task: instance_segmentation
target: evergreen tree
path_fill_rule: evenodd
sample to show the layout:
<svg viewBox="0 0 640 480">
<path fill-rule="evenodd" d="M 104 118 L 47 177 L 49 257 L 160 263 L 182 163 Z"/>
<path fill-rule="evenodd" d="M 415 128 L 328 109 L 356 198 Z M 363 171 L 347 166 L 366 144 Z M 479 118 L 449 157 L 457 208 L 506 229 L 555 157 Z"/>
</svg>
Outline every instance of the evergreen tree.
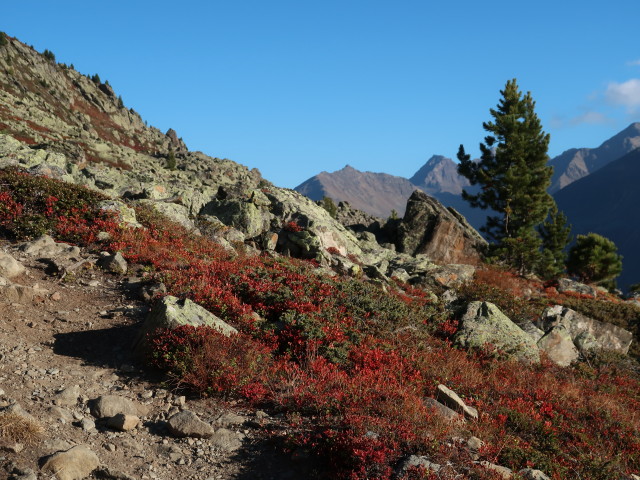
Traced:
<svg viewBox="0 0 640 480">
<path fill-rule="evenodd" d="M 567 261 L 567 272 L 578 277 L 585 282 L 594 282 L 611 290 L 615 288 L 615 279 L 622 271 L 622 256 L 617 253 L 617 248 L 613 241 L 595 233 L 590 233 L 587 235 L 578 235 L 575 245 L 570 249 Z"/>
<path fill-rule="evenodd" d="M 549 137 L 542 129 L 541 123 L 534 110 L 535 104 L 530 94 L 522 95 L 514 78 L 507 82 L 496 109 L 490 109 L 492 121 L 483 123 L 483 127 L 489 134 L 480 145 L 481 157 L 478 162 L 472 161 L 461 144 L 458 154 L 459 163 L 458 172 L 470 180 L 471 185 L 478 185 L 482 188 L 476 195 L 463 190 L 463 196 L 473 207 L 494 210 L 497 215 L 487 217 L 487 224 L 481 229 L 493 243 L 492 252 L 523 273 L 531 271 L 540 262 L 542 241 L 536 229 L 545 219 L 554 202 L 552 197 L 547 193 L 553 168 L 547 165 Z"/>
<path fill-rule="evenodd" d="M 571 227 L 567 222 L 567 218 L 562 212 L 558 211 L 555 201 L 551 208 L 548 218 L 538 229 L 542 240 L 543 249 L 541 262 L 537 270 L 544 278 L 554 278 L 560 276 L 564 271 L 565 263 L 567 258 L 566 247 L 571 241 Z"/>
</svg>

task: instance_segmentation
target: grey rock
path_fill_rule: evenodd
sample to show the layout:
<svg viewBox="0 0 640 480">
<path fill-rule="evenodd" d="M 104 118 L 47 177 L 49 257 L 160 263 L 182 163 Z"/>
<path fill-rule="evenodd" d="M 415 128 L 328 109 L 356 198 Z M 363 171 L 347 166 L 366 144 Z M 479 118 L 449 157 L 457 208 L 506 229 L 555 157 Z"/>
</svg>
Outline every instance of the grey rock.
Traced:
<svg viewBox="0 0 640 480">
<path fill-rule="evenodd" d="M 232 451 L 236 450 L 242 446 L 241 436 L 237 433 L 227 429 L 223 428 L 218 428 L 215 432 L 210 439 L 211 444 L 222 450 L 227 451 Z"/>
<path fill-rule="evenodd" d="M 9 279 L 14 278 L 24 273 L 26 269 L 21 263 L 16 260 L 9 254 L 5 252 L 0 251 L 0 275 Z"/>
<path fill-rule="evenodd" d="M 172 435 L 179 437 L 186 437 L 209 438 L 213 436 L 215 432 L 211 425 L 203 421 L 194 413 L 188 410 L 184 410 L 172 416 L 168 419 L 168 428 Z"/>
<path fill-rule="evenodd" d="M 182 325 L 199 326 L 206 326 L 214 328 L 224 335 L 229 336 L 237 333 L 237 330 L 223 321 L 219 318 L 202 307 L 188 299 L 179 299 L 173 296 L 167 296 L 157 303 L 149 313 L 142 327 L 137 343 L 138 350 L 145 350 L 148 337 L 155 331 L 160 328 L 167 328 L 172 329 Z"/>
<path fill-rule="evenodd" d="M 427 397 L 423 400 L 426 406 L 436 415 L 448 421 L 453 422 L 462 422 L 463 418 L 460 414 L 432 398 Z"/>
<path fill-rule="evenodd" d="M 482 348 L 486 345 L 491 345 L 522 360 L 535 363 L 539 363 L 539 349 L 531 337 L 508 318 L 494 305 L 488 302 L 473 302 L 467 306 L 467 310 L 461 320 L 459 329 L 455 337 L 456 343 L 465 348 Z"/>
<path fill-rule="evenodd" d="M 72 448 L 64 452 L 60 452 L 53 455 L 46 460 L 42 466 L 42 470 L 48 473 L 55 474 L 58 480 L 80 480 L 90 475 L 92 471 L 96 469 L 100 463 L 97 455 L 85 446 L 79 445 Z"/>
<path fill-rule="evenodd" d="M 582 294 L 584 295 L 597 296 L 598 291 L 594 287 L 566 278 L 560 278 L 558 281 L 558 285 L 557 290 L 562 293 L 567 292 L 572 292 Z"/>
<path fill-rule="evenodd" d="M 63 243 L 56 243 L 51 236 L 45 235 L 35 240 L 22 244 L 20 248 L 27 255 L 38 258 L 49 258 L 64 257 L 68 258 L 81 256 L 79 247 L 70 245 Z"/>
<path fill-rule="evenodd" d="M 594 348 L 614 351 L 623 354 L 627 353 L 633 339 L 632 333 L 622 328 L 587 317 L 566 307 L 558 305 L 545 309 L 542 316 L 536 323 L 538 327 L 547 332 L 557 325 L 563 325 L 580 351 L 585 353 Z"/>
<path fill-rule="evenodd" d="M 107 418 L 112 417 L 118 414 L 135 415 L 145 416 L 148 412 L 148 407 L 133 401 L 125 397 L 113 395 L 104 395 L 106 396 L 101 396 L 92 402 L 90 408 L 92 415 L 97 418 Z"/>
<path fill-rule="evenodd" d="M 403 458 L 399 463 L 394 472 L 396 478 L 403 478 L 412 467 L 422 468 L 427 473 L 433 472 L 437 473 L 442 469 L 441 465 L 431 462 L 427 456 L 410 455 Z"/>
<path fill-rule="evenodd" d="M 128 268 L 128 264 L 120 252 L 116 252 L 115 254 L 102 254 L 98 260 L 97 265 L 103 269 L 110 272 L 120 274 L 125 274 Z"/>
<path fill-rule="evenodd" d="M 151 302 L 153 300 L 166 294 L 167 290 L 165 284 L 161 282 L 151 283 L 142 285 L 140 289 L 140 295 L 141 299 L 147 302 Z"/>
<path fill-rule="evenodd" d="M 487 461 L 482 461 L 478 463 L 486 469 L 494 472 L 499 475 L 502 479 L 508 480 L 512 478 L 513 474 L 512 470 L 506 467 L 501 466 L 491 463 Z"/>
<path fill-rule="evenodd" d="M 526 468 L 519 471 L 518 474 L 524 480 L 552 480 L 541 471 L 530 468 Z"/>
<path fill-rule="evenodd" d="M 128 431 L 132 430 L 136 428 L 140 422 L 140 418 L 134 415 L 119 413 L 111 417 L 107 421 L 107 426 L 114 429 L 122 431 Z"/>
<path fill-rule="evenodd" d="M 54 395 L 53 400 L 56 405 L 65 406 L 73 406 L 77 404 L 80 393 L 80 388 L 77 384 L 66 388 Z"/>
<path fill-rule="evenodd" d="M 436 400 L 455 411 L 460 412 L 466 417 L 474 420 L 478 420 L 478 413 L 476 409 L 466 405 L 464 401 L 458 396 L 456 392 L 441 384 L 437 388 Z"/>
<path fill-rule="evenodd" d="M 537 343 L 538 347 L 547 354 L 552 361 L 560 366 L 565 367 L 569 365 L 579 357 L 579 353 L 573 342 L 570 334 L 564 325 L 556 325 L 543 336 Z"/>
</svg>

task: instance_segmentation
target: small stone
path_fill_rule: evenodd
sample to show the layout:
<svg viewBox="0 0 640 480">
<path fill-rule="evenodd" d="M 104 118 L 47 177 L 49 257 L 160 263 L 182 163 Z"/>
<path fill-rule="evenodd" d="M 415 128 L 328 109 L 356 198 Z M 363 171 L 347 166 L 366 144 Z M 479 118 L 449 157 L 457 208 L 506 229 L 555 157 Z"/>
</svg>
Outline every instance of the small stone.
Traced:
<svg viewBox="0 0 640 480">
<path fill-rule="evenodd" d="M 52 301 L 56 301 L 56 302 L 61 300 L 62 298 L 61 294 L 57 291 L 52 294 L 51 294 L 50 298 Z"/>
<path fill-rule="evenodd" d="M 207 423 L 203 421 L 194 413 L 188 410 L 184 410 L 184 411 L 177 413 L 169 418 L 168 425 L 170 432 L 174 435 L 180 437 L 193 437 L 206 438 L 211 437 L 214 433 L 213 428 Z"/>
<path fill-rule="evenodd" d="M 115 445 L 111 443 L 108 443 L 104 445 L 104 447 L 107 451 L 111 452 L 115 452 L 117 449 L 116 445 Z"/>
<path fill-rule="evenodd" d="M 117 414 L 109 419 L 107 422 L 107 425 L 112 428 L 122 431 L 128 431 L 132 430 L 137 427 L 140 422 L 140 418 L 134 415 Z"/>
</svg>

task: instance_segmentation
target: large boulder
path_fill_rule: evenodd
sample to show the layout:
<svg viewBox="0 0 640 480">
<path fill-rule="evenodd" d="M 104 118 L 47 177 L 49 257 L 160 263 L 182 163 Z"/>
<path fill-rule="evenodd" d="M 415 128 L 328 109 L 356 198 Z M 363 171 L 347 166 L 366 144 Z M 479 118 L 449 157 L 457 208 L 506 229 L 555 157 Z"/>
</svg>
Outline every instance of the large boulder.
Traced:
<svg viewBox="0 0 640 480">
<path fill-rule="evenodd" d="M 460 327 L 454 338 L 457 344 L 465 348 L 482 348 L 486 346 L 491 346 L 522 360 L 535 363 L 539 363 L 539 350 L 531 336 L 525 332 L 505 315 L 493 303 L 476 301 L 469 304 L 466 312 L 461 319 Z"/>
<path fill-rule="evenodd" d="M 453 264 L 457 263 L 477 264 L 481 258 L 479 252 L 486 245 L 486 241 L 466 221 L 461 215 L 454 210 L 449 210 L 434 198 L 419 190 L 415 190 L 409 199 L 405 215 L 397 230 L 396 246 L 398 251 L 412 255 L 419 254 L 425 254 L 434 262 L 444 264 Z"/>
<path fill-rule="evenodd" d="M 578 350 L 584 353 L 590 350 L 598 349 L 609 350 L 624 354 L 628 353 L 633 337 L 631 332 L 611 324 L 592 319 L 566 307 L 556 305 L 546 309 L 540 319 L 535 322 L 538 327 L 548 333 L 557 326 L 563 326 Z"/>
</svg>

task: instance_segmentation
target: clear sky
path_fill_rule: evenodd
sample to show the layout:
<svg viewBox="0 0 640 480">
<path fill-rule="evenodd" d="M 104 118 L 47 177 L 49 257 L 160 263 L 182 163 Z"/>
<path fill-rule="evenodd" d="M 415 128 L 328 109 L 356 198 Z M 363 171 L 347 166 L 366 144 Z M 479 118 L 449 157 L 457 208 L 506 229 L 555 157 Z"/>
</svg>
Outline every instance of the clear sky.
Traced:
<svg viewBox="0 0 640 480">
<path fill-rule="evenodd" d="M 531 91 L 545 130 L 551 134 L 551 157 L 571 147 L 595 147 L 640 117 L 640 43 L 637 36 L 640 1 L 613 0 L 606 2 L 564 0 L 525 2 L 515 0 L 421 1 L 332 0 L 120 1 L 37 0 L 4 2 L 0 10 L 0 29 L 41 51 L 49 48 L 60 62 L 71 63 L 82 73 L 100 75 L 150 124 L 164 131 L 173 127 L 190 148 L 260 169 L 264 177 L 280 186 L 293 187 L 322 170 L 334 171 L 348 164 L 358 169 L 410 176 L 434 153 L 453 157 L 460 143 L 474 156 L 484 135 L 482 127 L 508 78 L 517 78 L 522 91 Z"/>
</svg>

